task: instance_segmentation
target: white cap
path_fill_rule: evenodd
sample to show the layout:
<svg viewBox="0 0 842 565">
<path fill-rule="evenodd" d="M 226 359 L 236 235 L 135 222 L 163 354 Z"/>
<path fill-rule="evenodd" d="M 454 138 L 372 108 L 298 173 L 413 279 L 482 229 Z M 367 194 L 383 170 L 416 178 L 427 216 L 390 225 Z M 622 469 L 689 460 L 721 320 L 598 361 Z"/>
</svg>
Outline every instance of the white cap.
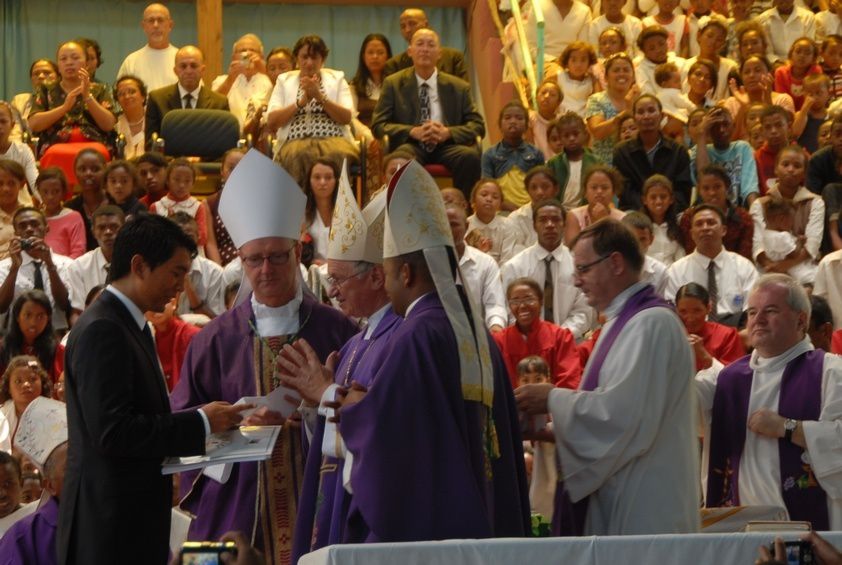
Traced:
<svg viewBox="0 0 842 565">
<path fill-rule="evenodd" d="M 30 403 L 21 416 L 15 436 L 14 441 L 15 446 L 34 462 L 42 471 L 49 456 L 55 448 L 68 440 L 67 415 L 66 404 L 40 395 Z"/>
<path fill-rule="evenodd" d="M 383 260 L 383 244 L 386 198 L 386 192 L 382 191 L 373 198 L 361 212 L 349 183 L 347 172 L 347 161 L 344 161 L 339 182 L 336 203 L 334 208 L 326 258 L 335 260 L 358 261 L 380 264 Z"/>
<path fill-rule="evenodd" d="M 226 182 L 220 198 L 219 214 L 234 244 L 238 248 L 250 241 L 267 237 L 282 237 L 299 241 L 306 202 L 306 196 L 292 177 L 279 165 L 253 148 L 243 157 Z"/>
</svg>

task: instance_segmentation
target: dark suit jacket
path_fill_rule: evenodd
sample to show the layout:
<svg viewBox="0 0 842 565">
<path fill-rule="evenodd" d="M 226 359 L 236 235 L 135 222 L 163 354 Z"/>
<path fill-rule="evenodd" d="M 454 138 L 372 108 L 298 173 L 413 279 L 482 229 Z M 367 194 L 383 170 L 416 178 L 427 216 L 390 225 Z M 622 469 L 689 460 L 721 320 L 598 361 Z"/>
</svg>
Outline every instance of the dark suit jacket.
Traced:
<svg viewBox="0 0 842 565">
<path fill-rule="evenodd" d="M 655 152 L 652 165 L 639 138 L 635 137 L 615 146 L 613 154 L 613 165 L 621 174 L 625 180 L 625 187 L 619 198 L 619 208 L 624 211 L 642 209 L 642 189 L 646 179 L 655 174 L 661 174 L 672 180 L 676 212 L 680 212 L 688 207 L 693 183 L 690 176 L 690 160 L 687 148 L 666 137 L 662 137 L 660 146 Z"/>
<path fill-rule="evenodd" d="M 66 350 L 65 375 L 69 436 L 69 452 L 61 501 L 57 538 L 58 564 L 166 563 L 168 553 L 172 495 L 172 477 L 161 475 L 161 463 L 165 456 L 201 455 L 205 448 L 205 431 L 202 417 L 195 411 L 172 414 L 163 375 L 154 352 L 127 309 L 114 294 L 107 291 L 83 313 L 75 325 Z"/>
<path fill-rule="evenodd" d="M 446 47 L 441 47 L 441 55 L 437 64 L 439 71 L 453 75 L 469 82 L 469 77 L 462 53 L 454 49 Z M 399 71 L 413 66 L 412 60 L 409 56 L 407 51 L 394 56 L 386 62 L 383 73 L 386 77 Z"/>
<path fill-rule="evenodd" d="M 420 123 L 420 105 L 417 81 L 414 68 L 410 67 L 387 77 L 383 83 L 381 94 L 372 119 L 372 130 L 379 139 L 388 134 L 390 141 L 390 147 L 394 149 L 404 143 L 415 142 L 409 135 L 410 130 Z M 437 81 L 437 88 L 442 111 L 442 122 L 451 130 L 453 143 L 470 145 L 475 143 L 477 136 L 483 136 L 485 132 L 483 119 L 472 102 L 469 84 L 454 76 L 439 71 Z"/>
<path fill-rule="evenodd" d="M 177 83 L 150 92 L 147 101 L 145 124 L 145 134 L 147 146 L 149 144 L 152 134 L 156 133 L 160 134 L 160 130 L 164 115 L 171 110 L 182 109 L 183 103 L 179 94 Z M 227 97 L 221 95 L 202 85 L 200 90 L 198 100 L 194 108 L 203 109 L 210 109 L 229 110 Z"/>
</svg>

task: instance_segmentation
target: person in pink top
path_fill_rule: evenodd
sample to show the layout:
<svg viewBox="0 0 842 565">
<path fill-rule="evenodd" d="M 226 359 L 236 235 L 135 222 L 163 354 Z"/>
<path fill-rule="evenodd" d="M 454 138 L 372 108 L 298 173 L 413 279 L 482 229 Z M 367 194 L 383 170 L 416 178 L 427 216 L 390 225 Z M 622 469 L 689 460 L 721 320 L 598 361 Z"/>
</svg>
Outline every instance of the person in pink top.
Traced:
<svg viewBox="0 0 842 565">
<path fill-rule="evenodd" d="M 75 259 L 86 252 L 86 235 L 83 217 L 76 211 L 63 207 L 62 199 L 67 190 L 67 180 L 62 170 L 57 167 L 50 167 L 43 170 L 39 175 L 36 181 L 36 187 L 41 195 L 48 226 L 44 239 L 49 248 L 55 253 Z"/>
</svg>

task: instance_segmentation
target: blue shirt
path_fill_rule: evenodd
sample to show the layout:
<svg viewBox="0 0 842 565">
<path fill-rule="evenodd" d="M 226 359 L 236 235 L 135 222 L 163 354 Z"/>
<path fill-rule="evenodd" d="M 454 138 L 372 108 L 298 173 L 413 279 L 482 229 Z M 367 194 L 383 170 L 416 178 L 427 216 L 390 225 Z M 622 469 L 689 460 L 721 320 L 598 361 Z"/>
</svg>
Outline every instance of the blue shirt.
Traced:
<svg viewBox="0 0 842 565">
<path fill-rule="evenodd" d="M 536 166 L 545 164 L 544 157 L 541 151 L 535 146 L 524 141 L 517 146 L 512 146 L 502 141 L 485 151 L 482 155 L 481 163 L 482 177 L 487 178 L 497 179 L 503 176 L 515 166 L 525 172 Z"/>
</svg>

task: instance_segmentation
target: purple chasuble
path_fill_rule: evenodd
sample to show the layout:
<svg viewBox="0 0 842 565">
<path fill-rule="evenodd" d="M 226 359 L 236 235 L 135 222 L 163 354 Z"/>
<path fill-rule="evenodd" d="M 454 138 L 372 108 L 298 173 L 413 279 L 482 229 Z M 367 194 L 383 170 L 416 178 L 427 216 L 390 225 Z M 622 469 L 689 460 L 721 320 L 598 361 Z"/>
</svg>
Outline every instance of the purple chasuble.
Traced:
<svg viewBox="0 0 842 565">
<path fill-rule="evenodd" d="M 36 512 L 21 519 L 10 527 L 0 541 L 0 563 L 6 564 L 49 565 L 57 563 L 56 535 L 58 519 L 58 502 L 54 497 L 50 497 Z"/>
<path fill-rule="evenodd" d="M 217 317 L 192 339 L 187 352 L 179 381 L 170 398 L 173 411 L 197 407 L 218 400 L 234 403 L 242 397 L 255 395 L 254 341 L 257 337 L 252 327 L 254 317 L 250 299 Z M 182 508 L 195 515 L 187 539 L 200 541 L 217 540 L 227 531 L 240 530 L 250 538 L 255 530 L 259 531 L 257 524 L 258 463 L 240 463 L 234 465 L 228 480 L 224 485 L 197 473 L 183 473 L 181 481 Z M 331 352 L 339 350 L 347 340 L 359 331 L 358 327 L 337 310 L 318 303 L 305 293 L 299 311 L 301 326 L 297 336 L 304 339 L 313 347 L 323 364 Z M 301 477 L 295 476 L 294 480 L 299 491 Z"/>
<path fill-rule="evenodd" d="M 295 564 L 301 556 L 325 546 L 342 542 L 346 519 L 352 495 L 345 490 L 342 479 L 342 471 L 345 459 L 323 456 L 321 449 L 326 418 L 319 416 L 317 426 L 313 436 L 305 467 L 302 493 L 299 501 L 292 560 Z M 345 345 L 340 353 L 340 360 L 335 373 L 335 384 L 346 386 L 355 381 L 368 388 L 375 373 L 383 361 L 383 354 L 393 331 L 403 320 L 390 306 L 372 333 L 371 340 L 364 339 L 366 330 L 361 331 Z"/>
<path fill-rule="evenodd" d="M 391 542 L 463 538 L 518 537 L 527 535 L 530 527 L 528 497 L 520 434 L 515 405 L 505 366 L 495 345 L 490 346 L 494 371 L 494 395 L 492 411 L 501 456 L 487 461 L 483 431 L 488 413 L 483 404 L 463 399 L 457 344 L 450 322 L 436 293 L 423 296 L 393 333 L 367 394 L 360 402 L 343 410 L 338 428 L 354 460 L 350 481 L 354 492 L 348 511 L 343 542 Z"/>
<path fill-rule="evenodd" d="M 750 366 L 750 356 L 746 356 L 728 366 L 719 374 L 712 409 L 710 452 L 706 501 L 706 507 L 739 506 L 739 467 L 746 439 L 749 402 L 754 372 Z M 782 496 L 791 520 L 811 522 L 814 530 L 823 531 L 830 529 L 826 494 L 816 480 L 803 448 L 781 437 L 778 441 Z M 821 413 L 821 391 L 825 351 L 812 350 L 803 353 L 788 363 L 781 378 L 778 413 L 785 418 L 799 420 L 818 421 Z"/>
<path fill-rule="evenodd" d="M 628 298 L 607 332 L 601 335 L 583 379 L 579 391 L 594 391 L 599 384 L 599 375 L 603 364 L 614 343 L 619 336 L 626 323 L 639 313 L 653 307 L 664 307 L 672 310 L 672 306 L 655 293 L 654 286 L 647 285 Z M 579 501 L 572 502 L 562 480 L 557 484 L 552 525 L 553 534 L 557 536 L 580 536 L 584 534 L 584 527 L 589 499 L 587 496 Z"/>
</svg>

